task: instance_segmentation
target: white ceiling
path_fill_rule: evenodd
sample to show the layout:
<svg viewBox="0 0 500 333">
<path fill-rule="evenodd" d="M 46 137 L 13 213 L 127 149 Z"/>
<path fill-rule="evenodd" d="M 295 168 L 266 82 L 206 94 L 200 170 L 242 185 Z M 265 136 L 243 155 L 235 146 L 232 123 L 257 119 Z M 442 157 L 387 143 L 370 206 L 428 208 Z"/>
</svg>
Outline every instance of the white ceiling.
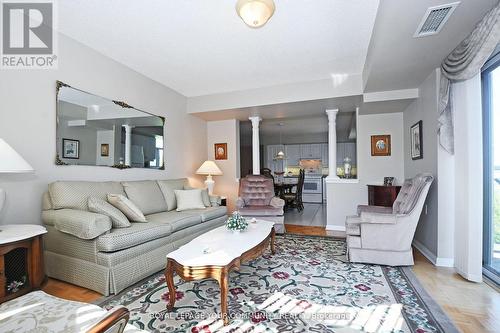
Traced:
<svg viewBox="0 0 500 333">
<path fill-rule="evenodd" d="M 413 36 L 428 7 L 451 3 L 459 0 L 381 0 L 364 72 L 365 86 L 365 92 L 417 88 L 434 69 L 438 67 L 442 61 L 473 29 L 476 23 L 481 20 L 485 13 L 497 4 L 499 0 L 462 0 L 442 29 L 439 34 L 421 38 L 414 38 Z"/>
<path fill-rule="evenodd" d="M 128 0 L 59 0 L 59 31 L 153 79 L 187 96 L 194 96 L 272 86 L 280 84 L 326 79 L 336 74 L 360 74 L 363 68 L 378 7 L 378 0 L 292 0 L 275 0 L 276 12 L 267 25 L 260 29 L 252 29 L 246 26 L 237 15 L 235 9 L 236 0 L 182 0 L 172 1 L 150 0 L 146 1 Z"/>
</svg>

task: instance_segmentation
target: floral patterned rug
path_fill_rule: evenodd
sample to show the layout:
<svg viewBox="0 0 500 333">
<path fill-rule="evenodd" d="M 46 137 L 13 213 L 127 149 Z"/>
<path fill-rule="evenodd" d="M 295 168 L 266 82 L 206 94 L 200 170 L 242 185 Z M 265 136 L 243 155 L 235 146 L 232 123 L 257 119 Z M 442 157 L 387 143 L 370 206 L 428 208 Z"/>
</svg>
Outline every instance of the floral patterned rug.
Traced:
<svg viewBox="0 0 500 333">
<path fill-rule="evenodd" d="M 162 271 L 114 296 L 101 300 L 100 305 L 108 309 L 120 305 L 126 306 L 131 312 L 130 323 L 142 329 L 153 332 L 357 332 L 456 332 L 455 327 L 437 305 L 422 288 L 409 268 L 404 268 L 348 263 L 346 259 L 345 241 L 340 239 L 286 234 L 276 236 L 276 256 L 267 251 L 261 258 L 244 264 L 239 271 L 231 272 L 228 302 L 230 325 L 223 326 L 222 321 L 217 315 L 220 308 L 220 292 L 217 282 L 209 279 L 195 282 L 186 282 L 175 276 L 177 294 L 175 308 L 171 313 L 166 310 L 168 293 Z"/>
</svg>

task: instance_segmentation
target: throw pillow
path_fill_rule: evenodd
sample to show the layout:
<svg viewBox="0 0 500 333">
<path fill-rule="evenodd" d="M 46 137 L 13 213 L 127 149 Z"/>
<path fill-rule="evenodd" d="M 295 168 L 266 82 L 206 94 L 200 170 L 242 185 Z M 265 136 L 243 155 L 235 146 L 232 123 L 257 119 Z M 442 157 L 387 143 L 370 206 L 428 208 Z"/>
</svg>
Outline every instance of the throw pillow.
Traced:
<svg viewBox="0 0 500 333">
<path fill-rule="evenodd" d="M 108 194 L 107 197 L 109 203 L 120 210 L 130 221 L 137 222 L 147 222 L 145 216 L 137 206 L 131 201 L 123 195 L 117 194 Z"/>
<path fill-rule="evenodd" d="M 201 190 L 202 200 L 206 208 L 207 207 L 212 207 L 210 197 L 208 193 L 208 189 L 206 188 L 202 189 Z M 190 190 L 197 189 L 187 185 L 185 187 L 184 185 L 184 190 Z"/>
<path fill-rule="evenodd" d="M 181 211 L 193 209 L 206 209 L 202 199 L 201 189 L 195 189 L 193 190 L 175 190 L 174 192 L 176 197 L 177 205 L 176 211 Z"/>
<path fill-rule="evenodd" d="M 131 225 L 129 221 L 125 215 L 118 209 L 113 206 L 109 203 L 101 199 L 94 197 L 88 197 L 88 205 L 89 211 L 109 216 L 112 222 L 112 227 L 117 228 L 130 227 Z"/>
</svg>

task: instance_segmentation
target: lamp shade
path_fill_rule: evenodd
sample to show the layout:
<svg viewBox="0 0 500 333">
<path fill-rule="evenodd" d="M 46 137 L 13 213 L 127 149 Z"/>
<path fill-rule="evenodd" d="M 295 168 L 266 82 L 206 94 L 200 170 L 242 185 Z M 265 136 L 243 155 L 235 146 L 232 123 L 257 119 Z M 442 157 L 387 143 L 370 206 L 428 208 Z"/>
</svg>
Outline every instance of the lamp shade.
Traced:
<svg viewBox="0 0 500 333">
<path fill-rule="evenodd" d="M 214 161 L 208 160 L 206 160 L 196 172 L 196 174 L 207 175 L 221 175 L 223 174 L 219 167 L 216 165 Z"/>
<path fill-rule="evenodd" d="M 13 148 L 2 139 L 0 137 L 0 173 L 24 173 L 33 172 L 34 170 L 31 165 L 26 162 Z"/>
</svg>

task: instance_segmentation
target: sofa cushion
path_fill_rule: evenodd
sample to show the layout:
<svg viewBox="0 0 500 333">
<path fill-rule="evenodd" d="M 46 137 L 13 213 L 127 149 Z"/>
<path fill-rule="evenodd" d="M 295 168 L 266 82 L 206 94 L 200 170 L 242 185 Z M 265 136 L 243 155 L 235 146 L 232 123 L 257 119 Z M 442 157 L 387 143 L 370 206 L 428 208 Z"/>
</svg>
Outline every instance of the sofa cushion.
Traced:
<svg viewBox="0 0 500 333">
<path fill-rule="evenodd" d="M 172 225 L 165 220 L 160 221 L 148 221 L 148 223 L 134 223 L 128 228 L 124 228 L 112 229 L 109 233 L 102 235 L 97 239 L 96 246 L 98 251 L 105 252 L 112 252 L 128 248 L 151 241 L 152 240 L 168 236 L 172 233 Z"/>
<path fill-rule="evenodd" d="M 146 217 L 149 223 L 164 223 L 169 224 L 172 228 L 172 233 L 194 225 L 198 224 L 202 222 L 202 216 L 201 214 L 202 210 L 192 210 L 190 211 L 186 211 L 180 212 L 174 211 L 158 213 L 149 215 Z"/>
<path fill-rule="evenodd" d="M 269 205 L 267 206 L 246 206 L 242 208 L 239 209 L 240 214 L 244 216 L 276 216 L 283 215 L 283 208 L 274 207 Z"/>
<path fill-rule="evenodd" d="M 181 211 L 189 210 L 194 209 L 204 209 L 205 205 L 202 199 L 202 193 L 200 189 L 194 189 L 192 190 L 176 190 L 174 191 L 176 198 L 177 206 L 176 211 L 180 212 Z"/>
<path fill-rule="evenodd" d="M 89 211 L 96 213 L 104 215 L 109 216 L 112 222 L 113 228 L 117 228 L 128 227 L 131 225 L 130 222 L 124 214 L 117 208 L 112 205 L 106 201 L 94 197 L 90 197 L 88 200 Z"/>
<path fill-rule="evenodd" d="M 190 212 L 200 214 L 202 222 L 210 221 L 210 220 L 214 219 L 227 215 L 227 207 L 223 206 L 218 206 L 214 207 L 210 207 L 200 210 L 201 209 L 193 210 L 189 210 L 184 212 Z"/>
<path fill-rule="evenodd" d="M 49 184 L 49 192 L 53 210 L 54 209 L 59 209 L 66 208 L 82 210 L 88 210 L 88 198 L 92 196 L 103 200 L 107 200 L 107 194 L 112 193 L 126 195 L 120 182 L 101 182 L 79 181 L 57 181 Z"/>
<path fill-rule="evenodd" d="M 212 206 L 209 193 L 207 188 L 202 188 L 201 191 L 202 199 L 205 206 L 206 207 L 210 207 Z M 184 185 L 184 190 L 190 190 L 197 189 L 188 185 Z"/>
<path fill-rule="evenodd" d="M 128 198 L 137 205 L 140 210 L 146 215 L 165 211 L 169 210 L 167 204 L 157 182 L 150 180 L 145 181 L 137 181 L 121 182 Z"/>
<path fill-rule="evenodd" d="M 141 211 L 133 202 L 123 195 L 117 194 L 108 194 L 107 199 L 109 203 L 121 211 L 130 221 L 137 222 L 147 222 L 144 215 Z"/>
<path fill-rule="evenodd" d="M 169 211 L 176 209 L 177 207 L 176 199 L 174 191 L 177 190 L 183 190 L 185 185 L 187 185 L 187 181 L 186 177 L 181 179 L 167 180 L 158 180 L 157 182 L 163 195 L 167 205 Z"/>
</svg>

